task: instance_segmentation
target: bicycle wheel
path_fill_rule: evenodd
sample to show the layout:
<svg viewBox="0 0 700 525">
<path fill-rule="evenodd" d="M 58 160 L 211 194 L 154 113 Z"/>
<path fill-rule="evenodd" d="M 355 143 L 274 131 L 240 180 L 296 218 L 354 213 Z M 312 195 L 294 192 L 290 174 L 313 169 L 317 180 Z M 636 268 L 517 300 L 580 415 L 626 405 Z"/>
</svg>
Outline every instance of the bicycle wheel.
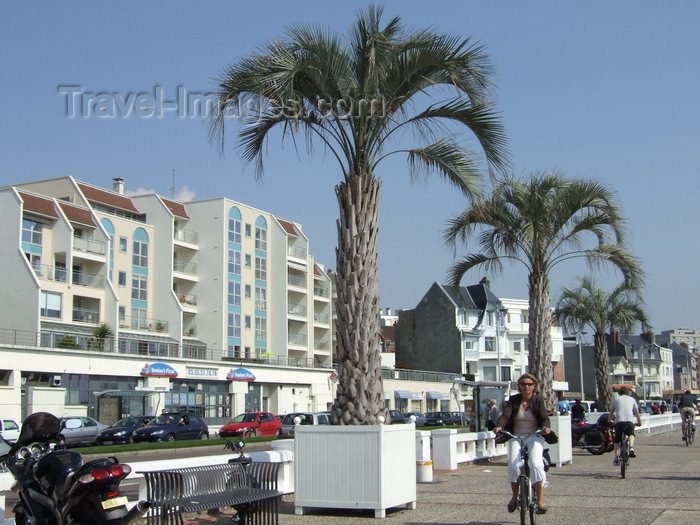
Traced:
<svg viewBox="0 0 700 525">
<path fill-rule="evenodd" d="M 627 463 L 628 463 L 628 458 L 629 444 L 628 437 L 625 436 L 621 444 L 620 457 L 620 470 L 621 478 L 625 479 Z"/>
<path fill-rule="evenodd" d="M 527 516 L 530 505 L 529 482 L 528 478 L 524 476 L 520 476 L 518 479 L 519 497 L 520 517 L 520 521 L 521 525 L 526 525 L 527 521 Z"/>
<path fill-rule="evenodd" d="M 686 445 L 689 446 L 693 441 L 694 435 L 694 431 L 692 423 L 688 420 L 686 423 Z"/>
</svg>

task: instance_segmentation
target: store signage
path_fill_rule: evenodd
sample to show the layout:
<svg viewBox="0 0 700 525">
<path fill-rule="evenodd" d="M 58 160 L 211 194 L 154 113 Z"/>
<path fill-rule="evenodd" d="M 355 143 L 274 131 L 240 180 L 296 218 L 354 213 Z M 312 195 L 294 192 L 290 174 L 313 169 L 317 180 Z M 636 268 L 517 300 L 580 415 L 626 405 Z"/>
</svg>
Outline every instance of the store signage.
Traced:
<svg viewBox="0 0 700 525">
<path fill-rule="evenodd" d="M 156 363 L 150 364 L 150 366 L 147 362 L 139 374 L 143 376 L 177 377 L 178 375 L 177 371 L 169 365 L 164 363 Z"/>
<path fill-rule="evenodd" d="M 195 368 L 189 367 L 185 370 L 188 376 L 199 377 L 209 377 L 216 378 L 218 375 L 218 369 L 200 368 Z"/>
<path fill-rule="evenodd" d="M 255 377 L 253 373 L 248 370 L 244 368 L 238 368 L 236 369 L 231 369 L 225 379 L 230 380 L 255 381 Z"/>
</svg>

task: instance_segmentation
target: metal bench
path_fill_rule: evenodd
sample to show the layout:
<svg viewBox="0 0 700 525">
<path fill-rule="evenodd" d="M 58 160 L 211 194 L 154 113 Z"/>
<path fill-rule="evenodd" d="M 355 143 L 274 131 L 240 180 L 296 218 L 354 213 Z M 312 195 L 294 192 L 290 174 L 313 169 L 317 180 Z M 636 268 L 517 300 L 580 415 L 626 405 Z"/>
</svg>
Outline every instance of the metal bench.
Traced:
<svg viewBox="0 0 700 525">
<path fill-rule="evenodd" d="M 278 521 L 278 504 L 281 494 L 277 489 L 277 480 L 279 463 L 251 463 L 247 465 L 240 463 L 233 463 L 148 472 L 141 472 L 146 480 L 147 498 L 151 507 L 146 517 L 148 525 L 180 525 L 184 523 L 183 518 L 184 513 L 206 510 L 210 511 L 224 507 L 233 507 L 237 512 L 237 521 L 242 524 L 247 522 L 256 525 L 276 525 Z"/>
</svg>

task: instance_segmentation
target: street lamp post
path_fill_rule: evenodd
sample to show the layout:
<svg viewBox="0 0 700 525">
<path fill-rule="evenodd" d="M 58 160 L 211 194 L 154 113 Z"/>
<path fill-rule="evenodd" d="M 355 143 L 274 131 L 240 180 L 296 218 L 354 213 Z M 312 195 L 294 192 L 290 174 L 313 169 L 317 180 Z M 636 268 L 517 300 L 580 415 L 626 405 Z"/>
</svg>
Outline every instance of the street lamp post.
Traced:
<svg viewBox="0 0 700 525">
<path fill-rule="evenodd" d="M 499 308 L 496 313 L 496 338 L 497 360 L 497 381 L 502 382 L 501 357 L 501 337 L 507 330 L 504 317 L 507 309 L 503 308 Z"/>
<path fill-rule="evenodd" d="M 583 378 L 582 355 L 582 335 L 584 335 L 588 332 L 579 331 L 576 332 L 576 338 L 578 349 L 579 365 L 580 377 L 581 395 L 581 399 L 584 400 L 585 398 L 585 392 Z"/>
</svg>

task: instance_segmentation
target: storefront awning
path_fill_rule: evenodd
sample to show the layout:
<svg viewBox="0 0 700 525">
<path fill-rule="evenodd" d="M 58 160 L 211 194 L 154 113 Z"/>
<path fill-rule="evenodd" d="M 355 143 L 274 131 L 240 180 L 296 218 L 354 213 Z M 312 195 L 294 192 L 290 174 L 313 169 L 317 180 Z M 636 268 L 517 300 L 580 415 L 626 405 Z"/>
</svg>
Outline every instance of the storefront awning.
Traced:
<svg viewBox="0 0 700 525">
<path fill-rule="evenodd" d="M 421 394 L 408 391 L 398 390 L 394 392 L 394 397 L 400 399 L 420 399 L 422 398 Z"/>
<path fill-rule="evenodd" d="M 447 395 L 440 392 L 432 391 L 426 391 L 426 396 L 428 400 L 438 400 L 443 399 L 447 397 Z"/>
</svg>

